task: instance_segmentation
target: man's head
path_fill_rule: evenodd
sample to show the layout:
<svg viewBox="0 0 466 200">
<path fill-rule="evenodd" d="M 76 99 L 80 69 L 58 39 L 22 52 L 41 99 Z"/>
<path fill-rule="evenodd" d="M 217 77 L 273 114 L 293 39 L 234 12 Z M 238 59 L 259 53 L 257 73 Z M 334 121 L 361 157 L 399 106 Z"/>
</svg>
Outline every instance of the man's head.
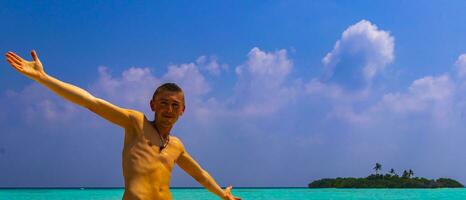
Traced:
<svg viewBox="0 0 466 200">
<path fill-rule="evenodd" d="M 155 118 L 161 126 L 166 126 L 174 126 L 173 125 L 183 113 L 185 109 L 185 105 L 184 94 L 182 90 L 179 86 L 174 83 L 164 83 L 155 90 L 152 100 L 151 99 L 150 104 L 151 109 L 155 112 Z"/>
</svg>

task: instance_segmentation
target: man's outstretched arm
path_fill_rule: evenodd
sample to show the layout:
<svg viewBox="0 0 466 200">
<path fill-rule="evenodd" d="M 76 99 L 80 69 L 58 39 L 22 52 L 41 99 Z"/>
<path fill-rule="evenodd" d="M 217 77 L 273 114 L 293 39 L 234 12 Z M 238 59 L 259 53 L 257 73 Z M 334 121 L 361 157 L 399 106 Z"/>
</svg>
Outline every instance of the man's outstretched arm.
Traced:
<svg viewBox="0 0 466 200">
<path fill-rule="evenodd" d="M 221 198 L 227 200 L 238 200 L 241 198 L 234 197 L 231 192 L 232 187 L 230 186 L 223 190 L 221 188 L 209 174 L 204 170 L 200 166 L 185 150 L 177 160 L 177 164 L 187 173 L 203 186 L 211 192 L 215 194 Z"/>
<path fill-rule="evenodd" d="M 114 105 L 104 100 L 95 97 L 86 91 L 73 85 L 66 83 L 46 74 L 40 61 L 34 49 L 31 53 L 34 61 L 28 61 L 24 59 L 12 52 L 8 52 L 5 56 L 12 67 L 29 78 L 45 86 L 57 94 L 70 101 L 79 105 L 87 108 L 102 117 L 122 127 L 127 127 L 130 122 L 130 110 L 124 109 Z"/>
</svg>

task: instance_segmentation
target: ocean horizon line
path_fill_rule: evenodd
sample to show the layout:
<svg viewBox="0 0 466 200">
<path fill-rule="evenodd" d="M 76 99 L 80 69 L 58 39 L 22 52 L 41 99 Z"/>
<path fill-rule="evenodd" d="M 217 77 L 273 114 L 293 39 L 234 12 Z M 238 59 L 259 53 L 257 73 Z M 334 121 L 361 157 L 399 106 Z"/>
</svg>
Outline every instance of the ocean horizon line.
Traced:
<svg viewBox="0 0 466 200">
<path fill-rule="evenodd" d="M 0 187 L 0 190 L 51 190 L 55 189 L 70 190 L 90 190 L 111 189 L 124 189 L 124 187 Z M 234 189 L 308 189 L 312 190 L 321 189 L 340 189 L 344 190 L 349 189 L 356 189 L 360 190 L 369 189 L 377 189 L 375 190 L 384 189 L 402 189 L 400 190 L 407 189 L 420 189 L 418 190 L 427 189 L 454 189 L 456 188 L 320 188 L 298 187 L 234 187 Z M 170 187 L 170 189 L 202 189 L 206 189 L 203 187 Z M 457 187 L 456 189 L 465 189 L 466 187 Z"/>
<path fill-rule="evenodd" d="M 0 191 L 2 189 L 79 189 L 124 189 L 124 187 L 0 187 Z M 241 187 L 237 186 L 239 187 L 234 187 L 234 189 L 309 189 L 311 188 L 305 187 Z M 170 187 L 170 189 L 204 189 L 206 188 L 199 186 L 201 187 Z"/>
</svg>

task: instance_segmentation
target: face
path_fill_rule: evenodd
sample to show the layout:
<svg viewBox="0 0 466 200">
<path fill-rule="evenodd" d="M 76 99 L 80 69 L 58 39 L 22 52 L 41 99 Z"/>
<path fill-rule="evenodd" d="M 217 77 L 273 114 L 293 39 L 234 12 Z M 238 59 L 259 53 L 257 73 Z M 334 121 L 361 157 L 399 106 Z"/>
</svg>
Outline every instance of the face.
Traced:
<svg viewBox="0 0 466 200">
<path fill-rule="evenodd" d="M 160 125 L 165 126 L 169 126 L 169 127 L 173 126 L 178 119 L 184 113 L 185 107 L 183 100 L 185 95 L 181 92 L 162 91 L 156 95 L 150 102 L 151 109 L 155 112 L 155 116 L 157 120 Z"/>
</svg>

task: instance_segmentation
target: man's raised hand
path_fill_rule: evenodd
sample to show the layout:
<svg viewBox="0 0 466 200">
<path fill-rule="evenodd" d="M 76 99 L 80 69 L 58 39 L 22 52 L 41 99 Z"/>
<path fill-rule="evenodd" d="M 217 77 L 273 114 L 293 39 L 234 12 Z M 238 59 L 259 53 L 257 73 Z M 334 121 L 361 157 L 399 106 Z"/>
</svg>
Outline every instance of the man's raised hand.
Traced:
<svg viewBox="0 0 466 200">
<path fill-rule="evenodd" d="M 39 59 L 35 51 L 33 50 L 32 49 L 31 54 L 33 59 L 32 61 L 28 61 L 22 58 L 13 52 L 9 51 L 9 52 L 5 54 L 7 60 L 10 65 L 15 69 L 24 75 L 34 80 L 38 80 L 41 76 L 45 75 L 42 64 Z"/>
</svg>

